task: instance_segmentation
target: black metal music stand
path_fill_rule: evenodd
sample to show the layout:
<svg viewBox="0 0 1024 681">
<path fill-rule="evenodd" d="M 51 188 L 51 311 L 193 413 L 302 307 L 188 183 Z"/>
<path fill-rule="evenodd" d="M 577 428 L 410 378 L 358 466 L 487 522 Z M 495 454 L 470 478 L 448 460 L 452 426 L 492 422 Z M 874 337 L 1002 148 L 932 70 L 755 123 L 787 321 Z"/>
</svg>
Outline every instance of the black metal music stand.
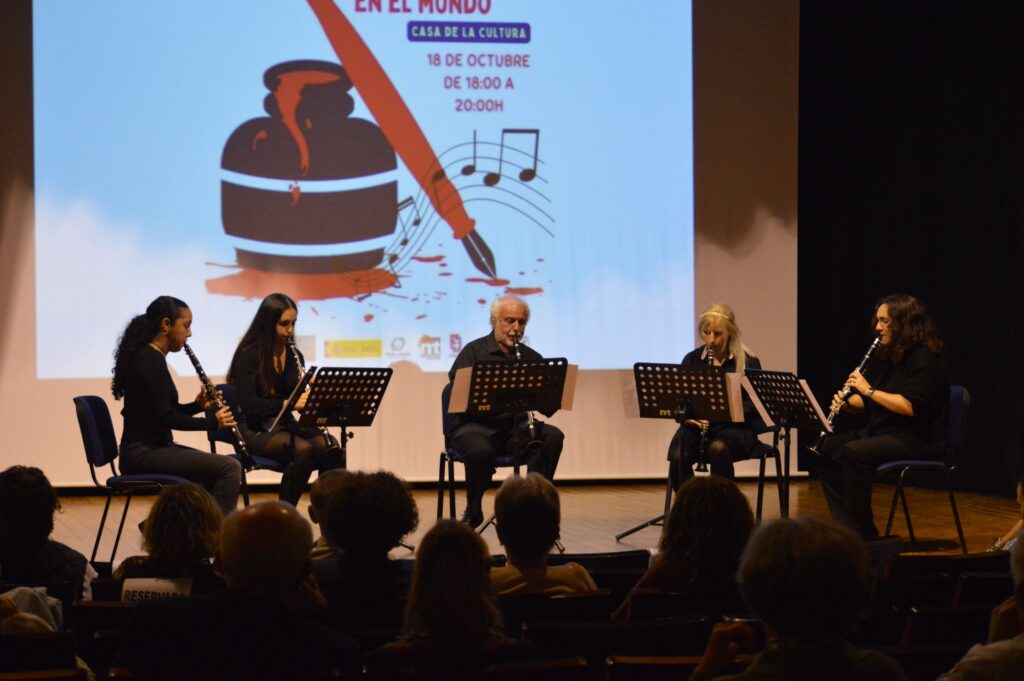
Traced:
<svg viewBox="0 0 1024 681">
<path fill-rule="evenodd" d="M 738 377 L 719 368 L 703 366 L 685 367 L 679 364 L 635 363 L 634 370 L 640 417 L 647 418 L 672 419 L 682 426 L 689 420 L 706 420 L 710 422 L 743 422 L 743 412 Z M 668 512 L 669 498 L 667 494 L 665 512 L 658 516 L 616 535 L 616 541 L 647 527 L 662 525 Z"/>
<path fill-rule="evenodd" d="M 791 448 L 791 429 L 832 432 L 827 420 L 806 381 L 789 372 L 749 370 L 743 376 L 743 385 L 766 426 L 770 428 L 778 426 L 783 444 L 784 457 L 782 495 L 780 507 L 782 517 L 789 517 L 789 487 Z"/>
<path fill-rule="evenodd" d="M 524 414 L 529 411 L 538 411 L 548 416 L 563 408 L 567 397 L 566 386 L 574 387 L 574 383 L 566 380 L 572 366 L 566 358 L 545 358 L 512 362 L 505 360 L 483 360 L 475 362 L 472 367 L 459 370 L 456 375 L 449 413 L 462 413 L 488 416 L 510 412 Z M 482 533 L 496 519 L 493 512 L 480 527 L 478 531 Z M 556 545 L 560 552 L 564 552 L 564 547 L 556 539 Z M 468 381 L 468 393 L 462 393 Z M 466 378 L 467 369 L 470 375 Z"/>
<path fill-rule="evenodd" d="M 347 441 L 355 435 L 347 431 L 349 427 L 371 425 L 378 410 L 393 372 L 392 368 L 349 368 L 321 367 L 316 373 L 298 421 L 299 425 L 318 428 L 339 427 L 341 431 L 340 445 L 343 460 L 347 462 Z"/>
</svg>

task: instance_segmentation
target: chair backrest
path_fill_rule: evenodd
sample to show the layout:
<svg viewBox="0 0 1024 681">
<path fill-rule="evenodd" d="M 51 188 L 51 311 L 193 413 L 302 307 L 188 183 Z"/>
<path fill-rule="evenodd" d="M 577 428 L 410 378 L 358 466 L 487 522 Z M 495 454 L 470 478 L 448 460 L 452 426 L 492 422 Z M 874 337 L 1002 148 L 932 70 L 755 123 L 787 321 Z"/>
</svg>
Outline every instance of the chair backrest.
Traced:
<svg viewBox="0 0 1024 681">
<path fill-rule="evenodd" d="M 108 407 L 103 399 L 97 396 L 78 396 L 73 398 L 83 441 L 83 445 L 90 467 L 100 467 L 108 464 L 112 465 L 118 454 L 118 448 Z"/>
<path fill-rule="evenodd" d="M 445 439 L 446 446 L 447 448 L 448 439 L 453 431 L 457 428 L 458 424 L 456 416 L 448 412 L 451 397 L 452 383 L 447 383 L 442 390 L 441 395 L 441 407 L 442 429 Z"/>
<path fill-rule="evenodd" d="M 962 447 L 965 435 L 970 406 L 970 394 L 963 386 L 953 385 L 950 389 L 950 401 L 946 443 L 948 449 L 955 453 Z"/>
</svg>

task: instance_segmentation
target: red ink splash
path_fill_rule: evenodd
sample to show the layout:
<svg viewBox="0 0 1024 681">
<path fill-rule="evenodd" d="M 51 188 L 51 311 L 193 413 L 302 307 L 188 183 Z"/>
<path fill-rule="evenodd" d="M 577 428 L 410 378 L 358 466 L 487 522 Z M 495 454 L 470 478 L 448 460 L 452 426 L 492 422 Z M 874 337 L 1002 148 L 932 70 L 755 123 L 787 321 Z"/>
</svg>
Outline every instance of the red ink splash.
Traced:
<svg viewBox="0 0 1024 681">
<path fill-rule="evenodd" d="M 415 317 L 416 320 L 421 320 L 425 318 L 426 318 L 427 315 L 425 314 L 420 314 Z"/>
<path fill-rule="evenodd" d="M 537 262 L 543 262 L 545 261 L 544 258 L 537 258 Z"/>
<path fill-rule="evenodd" d="M 241 268 L 236 274 L 206 281 L 206 290 L 210 293 L 233 296 L 259 298 L 281 290 L 287 290 L 295 300 L 326 300 L 334 298 L 352 298 L 367 293 L 372 293 L 395 286 L 398 278 L 389 271 L 378 269 L 354 271 L 338 274 L 294 274 L 267 272 Z"/>
<path fill-rule="evenodd" d="M 440 272 L 438 276 L 447 277 L 453 276 L 453 273 L 445 271 L 446 272 Z"/>
<path fill-rule="evenodd" d="M 265 130 L 260 130 L 254 137 L 252 141 L 251 147 L 254 151 L 257 147 L 258 143 L 265 141 L 268 137 L 268 132 Z"/>
<path fill-rule="evenodd" d="M 479 277 L 472 277 L 466 279 L 467 282 L 474 283 L 483 283 L 493 287 L 506 286 L 511 282 L 506 279 L 490 279 Z"/>
<path fill-rule="evenodd" d="M 303 89 L 308 85 L 319 85 L 339 81 L 340 75 L 322 71 L 307 70 L 281 73 L 279 77 L 279 83 L 274 92 L 282 122 L 291 134 L 298 148 L 300 157 L 300 165 L 303 177 L 307 174 L 309 166 L 309 150 L 307 141 L 300 128 L 296 116 Z"/>
<path fill-rule="evenodd" d="M 445 257 L 444 255 L 439 255 L 435 256 L 413 256 L 412 259 L 419 262 L 430 263 L 443 261 Z"/>
<path fill-rule="evenodd" d="M 364 322 L 370 322 L 374 319 L 374 315 L 372 314 L 365 314 L 363 318 L 364 318 Z"/>
<path fill-rule="evenodd" d="M 487 301 L 485 299 L 481 298 L 477 300 L 478 304 L 483 305 L 485 305 Z"/>
<path fill-rule="evenodd" d="M 535 295 L 543 292 L 544 288 L 534 287 L 509 287 L 505 289 L 507 293 L 519 295 Z"/>
<path fill-rule="evenodd" d="M 317 308 L 311 306 L 310 309 L 313 314 L 317 316 L 319 316 L 319 312 Z"/>
</svg>

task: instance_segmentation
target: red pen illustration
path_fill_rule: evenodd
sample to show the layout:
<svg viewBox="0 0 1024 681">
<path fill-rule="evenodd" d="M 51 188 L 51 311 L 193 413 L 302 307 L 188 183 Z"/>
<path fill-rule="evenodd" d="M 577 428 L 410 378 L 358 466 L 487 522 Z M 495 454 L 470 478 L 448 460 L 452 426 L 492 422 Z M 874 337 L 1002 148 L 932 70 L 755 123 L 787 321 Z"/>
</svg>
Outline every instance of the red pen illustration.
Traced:
<svg viewBox="0 0 1024 681">
<path fill-rule="evenodd" d="M 438 158 L 413 115 L 381 65 L 353 26 L 332 0 L 308 0 L 332 47 L 384 135 L 425 192 L 437 212 L 452 229 L 454 237 L 461 240 L 473 264 L 480 272 L 493 279 L 498 277 L 493 253 L 475 228 L 476 224 L 466 211 L 458 191 L 448 178 Z"/>
</svg>

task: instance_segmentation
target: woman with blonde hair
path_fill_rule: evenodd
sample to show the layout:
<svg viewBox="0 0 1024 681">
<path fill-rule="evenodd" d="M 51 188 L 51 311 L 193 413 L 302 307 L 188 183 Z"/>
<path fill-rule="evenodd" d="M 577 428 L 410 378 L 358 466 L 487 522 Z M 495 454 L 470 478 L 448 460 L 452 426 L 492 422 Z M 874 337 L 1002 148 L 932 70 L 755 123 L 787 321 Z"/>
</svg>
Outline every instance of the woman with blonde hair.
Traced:
<svg viewBox="0 0 1024 681">
<path fill-rule="evenodd" d="M 716 423 L 706 424 L 696 421 L 690 421 L 678 429 L 670 444 L 668 455 L 670 463 L 670 478 L 675 488 L 693 477 L 692 466 L 702 459 L 709 462 L 711 474 L 731 478 L 735 475 L 733 462 L 755 457 L 760 444 L 751 425 L 760 421 L 748 400 L 744 397 L 745 423 Z M 682 361 L 682 367 L 712 366 L 742 375 L 748 370 L 761 370 L 760 361 L 743 342 L 735 314 L 729 306 L 721 303 L 712 303 L 707 306 L 698 318 L 697 329 L 704 343 L 685 355 Z M 700 430 L 707 427 L 702 450 Z"/>
</svg>

